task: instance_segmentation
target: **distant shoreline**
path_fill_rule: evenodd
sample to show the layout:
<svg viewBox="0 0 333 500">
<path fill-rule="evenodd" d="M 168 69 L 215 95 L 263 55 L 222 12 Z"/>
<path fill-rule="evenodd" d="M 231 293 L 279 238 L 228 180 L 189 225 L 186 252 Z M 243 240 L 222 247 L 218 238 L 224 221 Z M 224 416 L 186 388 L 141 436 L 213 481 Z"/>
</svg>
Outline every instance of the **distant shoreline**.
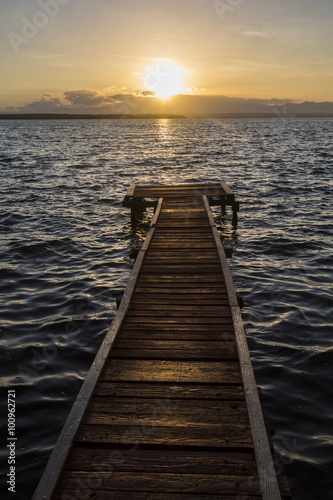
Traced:
<svg viewBox="0 0 333 500">
<path fill-rule="evenodd" d="M 33 119 L 31 120 L 40 119 L 46 120 L 63 119 L 72 119 L 76 120 L 81 119 L 90 119 L 94 120 L 99 119 L 139 119 L 186 119 L 187 117 L 183 115 L 165 114 L 81 114 L 59 113 L 16 113 L 6 114 L 0 113 L 0 119 L 4 120 L 5 119 L 9 120 L 22 119 Z"/>
<path fill-rule="evenodd" d="M 0 113 L 0 120 L 59 120 L 63 119 L 74 120 L 95 120 L 102 119 L 109 120 L 132 119 L 201 119 L 224 118 L 230 119 L 233 118 L 308 118 L 313 117 L 324 118 L 333 117 L 333 113 L 285 113 L 281 114 L 272 112 L 273 113 L 219 113 L 201 114 L 195 113 L 186 115 L 166 114 L 83 114 L 57 113 Z"/>
</svg>

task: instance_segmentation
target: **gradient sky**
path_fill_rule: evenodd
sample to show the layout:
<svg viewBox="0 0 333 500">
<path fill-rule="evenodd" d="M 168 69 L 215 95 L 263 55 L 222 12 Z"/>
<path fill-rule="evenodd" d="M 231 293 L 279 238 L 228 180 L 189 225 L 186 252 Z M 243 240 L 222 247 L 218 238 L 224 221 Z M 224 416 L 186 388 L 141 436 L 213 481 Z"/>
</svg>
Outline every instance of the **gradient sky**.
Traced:
<svg viewBox="0 0 333 500">
<path fill-rule="evenodd" d="M 1 0 L 0 44 L 1 76 L 0 108 L 3 112 L 7 107 L 23 106 L 32 102 L 50 101 L 64 98 L 65 91 L 70 99 L 65 102 L 80 104 L 86 90 L 87 104 L 92 97 L 97 107 L 106 96 L 146 91 L 144 73 L 166 61 L 182 70 L 185 93 L 216 95 L 247 98 L 326 101 L 333 101 L 333 28 L 333 0 L 96 0 Z M 25 28 L 26 20 L 41 25 L 36 28 Z"/>
</svg>

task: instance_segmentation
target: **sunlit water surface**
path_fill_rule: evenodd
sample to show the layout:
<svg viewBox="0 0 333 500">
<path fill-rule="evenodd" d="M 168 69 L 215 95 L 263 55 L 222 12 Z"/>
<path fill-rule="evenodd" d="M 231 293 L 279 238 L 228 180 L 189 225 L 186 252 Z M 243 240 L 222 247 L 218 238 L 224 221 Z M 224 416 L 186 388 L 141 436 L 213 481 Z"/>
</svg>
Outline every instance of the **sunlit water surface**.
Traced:
<svg viewBox="0 0 333 500">
<path fill-rule="evenodd" d="M 129 256 L 131 248 L 145 238 L 147 223 L 136 233 L 132 231 L 128 209 L 122 207 L 122 199 L 130 183 L 174 183 L 225 180 L 232 188 L 241 204 L 238 228 L 233 231 L 230 212 L 225 217 L 216 209 L 215 216 L 222 237 L 236 249 L 230 264 L 237 292 L 247 304 L 242 311 L 257 382 L 263 389 L 265 415 L 272 419 L 275 430 L 274 443 L 281 460 L 281 469 L 289 478 L 294 500 L 329 500 L 333 499 L 332 476 L 333 449 L 332 318 L 332 211 L 332 119 L 276 119 L 207 120 L 25 121 L 0 122 L 1 228 L 0 267 L 1 279 L 1 369 L 4 382 L 1 395 L 2 415 L 1 471 L 3 498 L 30 499 L 85 375 L 116 311 L 116 302 L 125 288 L 133 263 Z M 17 475 L 16 494 L 8 494 L 4 478 L 8 471 L 6 442 L 7 434 L 6 400 L 8 387 L 16 389 Z"/>
</svg>

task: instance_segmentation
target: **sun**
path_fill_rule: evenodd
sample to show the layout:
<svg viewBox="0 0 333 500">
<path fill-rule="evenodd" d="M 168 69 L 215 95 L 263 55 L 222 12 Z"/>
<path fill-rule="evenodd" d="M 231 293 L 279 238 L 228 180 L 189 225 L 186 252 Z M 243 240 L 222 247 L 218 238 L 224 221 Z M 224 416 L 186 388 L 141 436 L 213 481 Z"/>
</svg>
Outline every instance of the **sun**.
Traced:
<svg viewBox="0 0 333 500">
<path fill-rule="evenodd" d="M 167 99 L 174 95 L 182 93 L 184 91 L 182 71 L 179 67 L 168 64 L 162 64 L 148 68 L 144 75 L 143 82 L 146 90 L 156 93 L 154 94 L 161 99 Z"/>
</svg>

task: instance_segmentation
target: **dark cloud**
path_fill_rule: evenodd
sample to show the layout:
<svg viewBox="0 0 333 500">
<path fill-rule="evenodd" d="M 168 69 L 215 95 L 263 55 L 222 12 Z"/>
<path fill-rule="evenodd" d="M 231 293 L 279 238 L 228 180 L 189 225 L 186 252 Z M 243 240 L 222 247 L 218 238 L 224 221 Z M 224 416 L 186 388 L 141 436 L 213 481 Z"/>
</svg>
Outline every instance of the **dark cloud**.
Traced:
<svg viewBox="0 0 333 500">
<path fill-rule="evenodd" d="M 26 112 L 39 112 L 41 113 L 56 112 L 62 109 L 62 103 L 59 97 L 53 96 L 49 94 L 43 94 L 40 99 L 27 104 L 19 109 L 17 111 Z"/>
<path fill-rule="evenodd" d="M 140 95 L 144 97 L 152 96 L 156 96 L 156 92 L 152 91 L 141 91 L 139 95 Z"/>
<path fill-rule="evenodd" d="M 21 107 L 9 108 L 5 111 L 9 112 L 38 113 L 80 113 L 105 114 L 109 113 L 122 114 L 158 114 L 162 113 L 191 115 L 238 114 L 260 114 L 273 113 L 279 116 L 294 113 L 318 112 L 325 113 L 332 112 L 333 103 L 309 103 L 297 104 L 287 99 L 256 99 L 234 98 L 218 95 L 176 95 L 166 100 L 149 98 L 156 94 L 151 91 L 141 91 L 134 94 L 126 94 L 104 95 L 97 91 L 86 89 L 65 91 L 62 95 L 55 96 L 50 94 L 43 94 L 40 99 L 27 104 Z"/>
<path fill-rule="evenodd" d="M 91 90 L 87 90 L 83 90 L 67 91 L 63 94 L 66 100 L 71 104 L 76 107 L 98 106 L 109 101 L 105 97 L 96 91 Z"/>
</svg>

